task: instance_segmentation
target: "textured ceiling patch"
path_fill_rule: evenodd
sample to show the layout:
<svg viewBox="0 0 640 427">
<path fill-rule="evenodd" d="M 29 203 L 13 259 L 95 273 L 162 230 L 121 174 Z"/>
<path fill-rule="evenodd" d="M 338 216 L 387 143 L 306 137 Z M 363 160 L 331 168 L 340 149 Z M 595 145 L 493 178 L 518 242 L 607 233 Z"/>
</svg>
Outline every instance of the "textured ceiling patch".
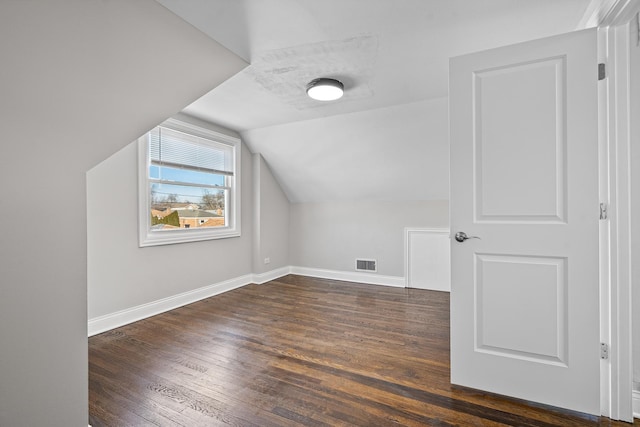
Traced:
<svg viewBox="0 0 640 427">
<path fill-rule="evenodd" d="M 378 51 L 378 39 L 374 36 L 359 36 L 346 39 L 301 45 L 265 52 L 257 57 L 244 71 L 265 90 L 273 94 L 285 103 L 300 109 L 314 108 L 330 105 L 308 98 L 305 91 L 307 83 L 316 78 L 323 77 L 333 78 L 341 81 L 345 87 L 345 93 L 340 102 L 371 97 L 373 93 L 368 83 L 372 77 Z"/>
</svg>

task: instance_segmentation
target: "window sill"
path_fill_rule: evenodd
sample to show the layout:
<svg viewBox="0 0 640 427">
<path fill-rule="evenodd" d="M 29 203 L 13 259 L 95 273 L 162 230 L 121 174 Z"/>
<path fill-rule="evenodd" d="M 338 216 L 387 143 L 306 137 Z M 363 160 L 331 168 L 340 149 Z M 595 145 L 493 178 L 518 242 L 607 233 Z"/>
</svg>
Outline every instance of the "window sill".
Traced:
<svg viewBox="0 0 640 427">
<path fill-rule="evenodd" d="M 173 230 L 166 232 L 158 231 L 146 233 L 144 236 L 140 236 L 139 247 L 145 247 L 184 243 L 211 240 L 239 237 L 241 236 L 240 230 L 223 229 L 225 230 Z"/>
</svg>

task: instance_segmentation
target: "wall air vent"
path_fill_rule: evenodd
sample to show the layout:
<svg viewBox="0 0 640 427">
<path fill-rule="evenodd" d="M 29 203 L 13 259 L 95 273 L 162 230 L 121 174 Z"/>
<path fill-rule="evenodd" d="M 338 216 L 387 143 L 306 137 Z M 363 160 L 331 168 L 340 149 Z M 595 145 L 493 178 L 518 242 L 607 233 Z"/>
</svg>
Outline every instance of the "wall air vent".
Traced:
<svg viewBox="0 0 640 427">
<path fill-rule="evenodd" d="M 356 259 L 356 263 L 355 268 L 356 271 L 377 272 L 377 261 L 374 259 Z"/>
</svg>

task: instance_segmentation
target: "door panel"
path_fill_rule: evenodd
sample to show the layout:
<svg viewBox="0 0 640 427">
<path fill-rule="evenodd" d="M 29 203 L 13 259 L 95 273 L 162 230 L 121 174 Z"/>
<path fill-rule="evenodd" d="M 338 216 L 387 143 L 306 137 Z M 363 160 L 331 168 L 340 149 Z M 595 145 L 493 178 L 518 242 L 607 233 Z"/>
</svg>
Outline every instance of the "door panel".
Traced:
<svg viewBox="0 0 640 427">
<path fill-rule="evenodd" d="M 532 257 L 476 254 L 476 317 L 475 321 L 477 326 L 476 347 L 478 351 L 496 354 L 507 357 L 562 365 L 566 366 L 567 341 L 566 274 L 566 258 Z"/>
<path fill-rule="evenodd" d="M 451 243 L 452 284 L 451 305 L 451 374 L 453 383 L 599 415 L 599 350 L 597 88 L 596 30 L 587 30 L 454 58 L 450 62 L 451 211 L 451 234 L 461 231 L 481 238 Z"/>
<path fill-rule="evenodd" d="M 473 103 L 475 147 L 476 151 L 475 166 L 477 221 L 562 221 L 564 209 L 564 125 L 566 105 L 564 81 L 565 58 L 548 58 L 540 61 L 508 65 L 474 73 Z"/>
</svg>

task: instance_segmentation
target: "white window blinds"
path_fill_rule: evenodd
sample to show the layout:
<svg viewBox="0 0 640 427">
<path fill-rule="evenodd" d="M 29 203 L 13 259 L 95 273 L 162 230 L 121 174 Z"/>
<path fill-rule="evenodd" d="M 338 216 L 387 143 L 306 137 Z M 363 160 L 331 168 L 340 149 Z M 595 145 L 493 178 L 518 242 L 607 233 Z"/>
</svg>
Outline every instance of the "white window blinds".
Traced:
<svg viewBox="0 0 640 427">
<path fill-rule="evenodd" d="M 164 166 L 173 168 L 191 170 L 201 172 L 229 175 L 233 175 L 234 160 L 233 155 L 233 147 L 228 145 L 164 127 L 158 127 L 150 132 L 149 149 L 151 165 Z"/>
</svg>

